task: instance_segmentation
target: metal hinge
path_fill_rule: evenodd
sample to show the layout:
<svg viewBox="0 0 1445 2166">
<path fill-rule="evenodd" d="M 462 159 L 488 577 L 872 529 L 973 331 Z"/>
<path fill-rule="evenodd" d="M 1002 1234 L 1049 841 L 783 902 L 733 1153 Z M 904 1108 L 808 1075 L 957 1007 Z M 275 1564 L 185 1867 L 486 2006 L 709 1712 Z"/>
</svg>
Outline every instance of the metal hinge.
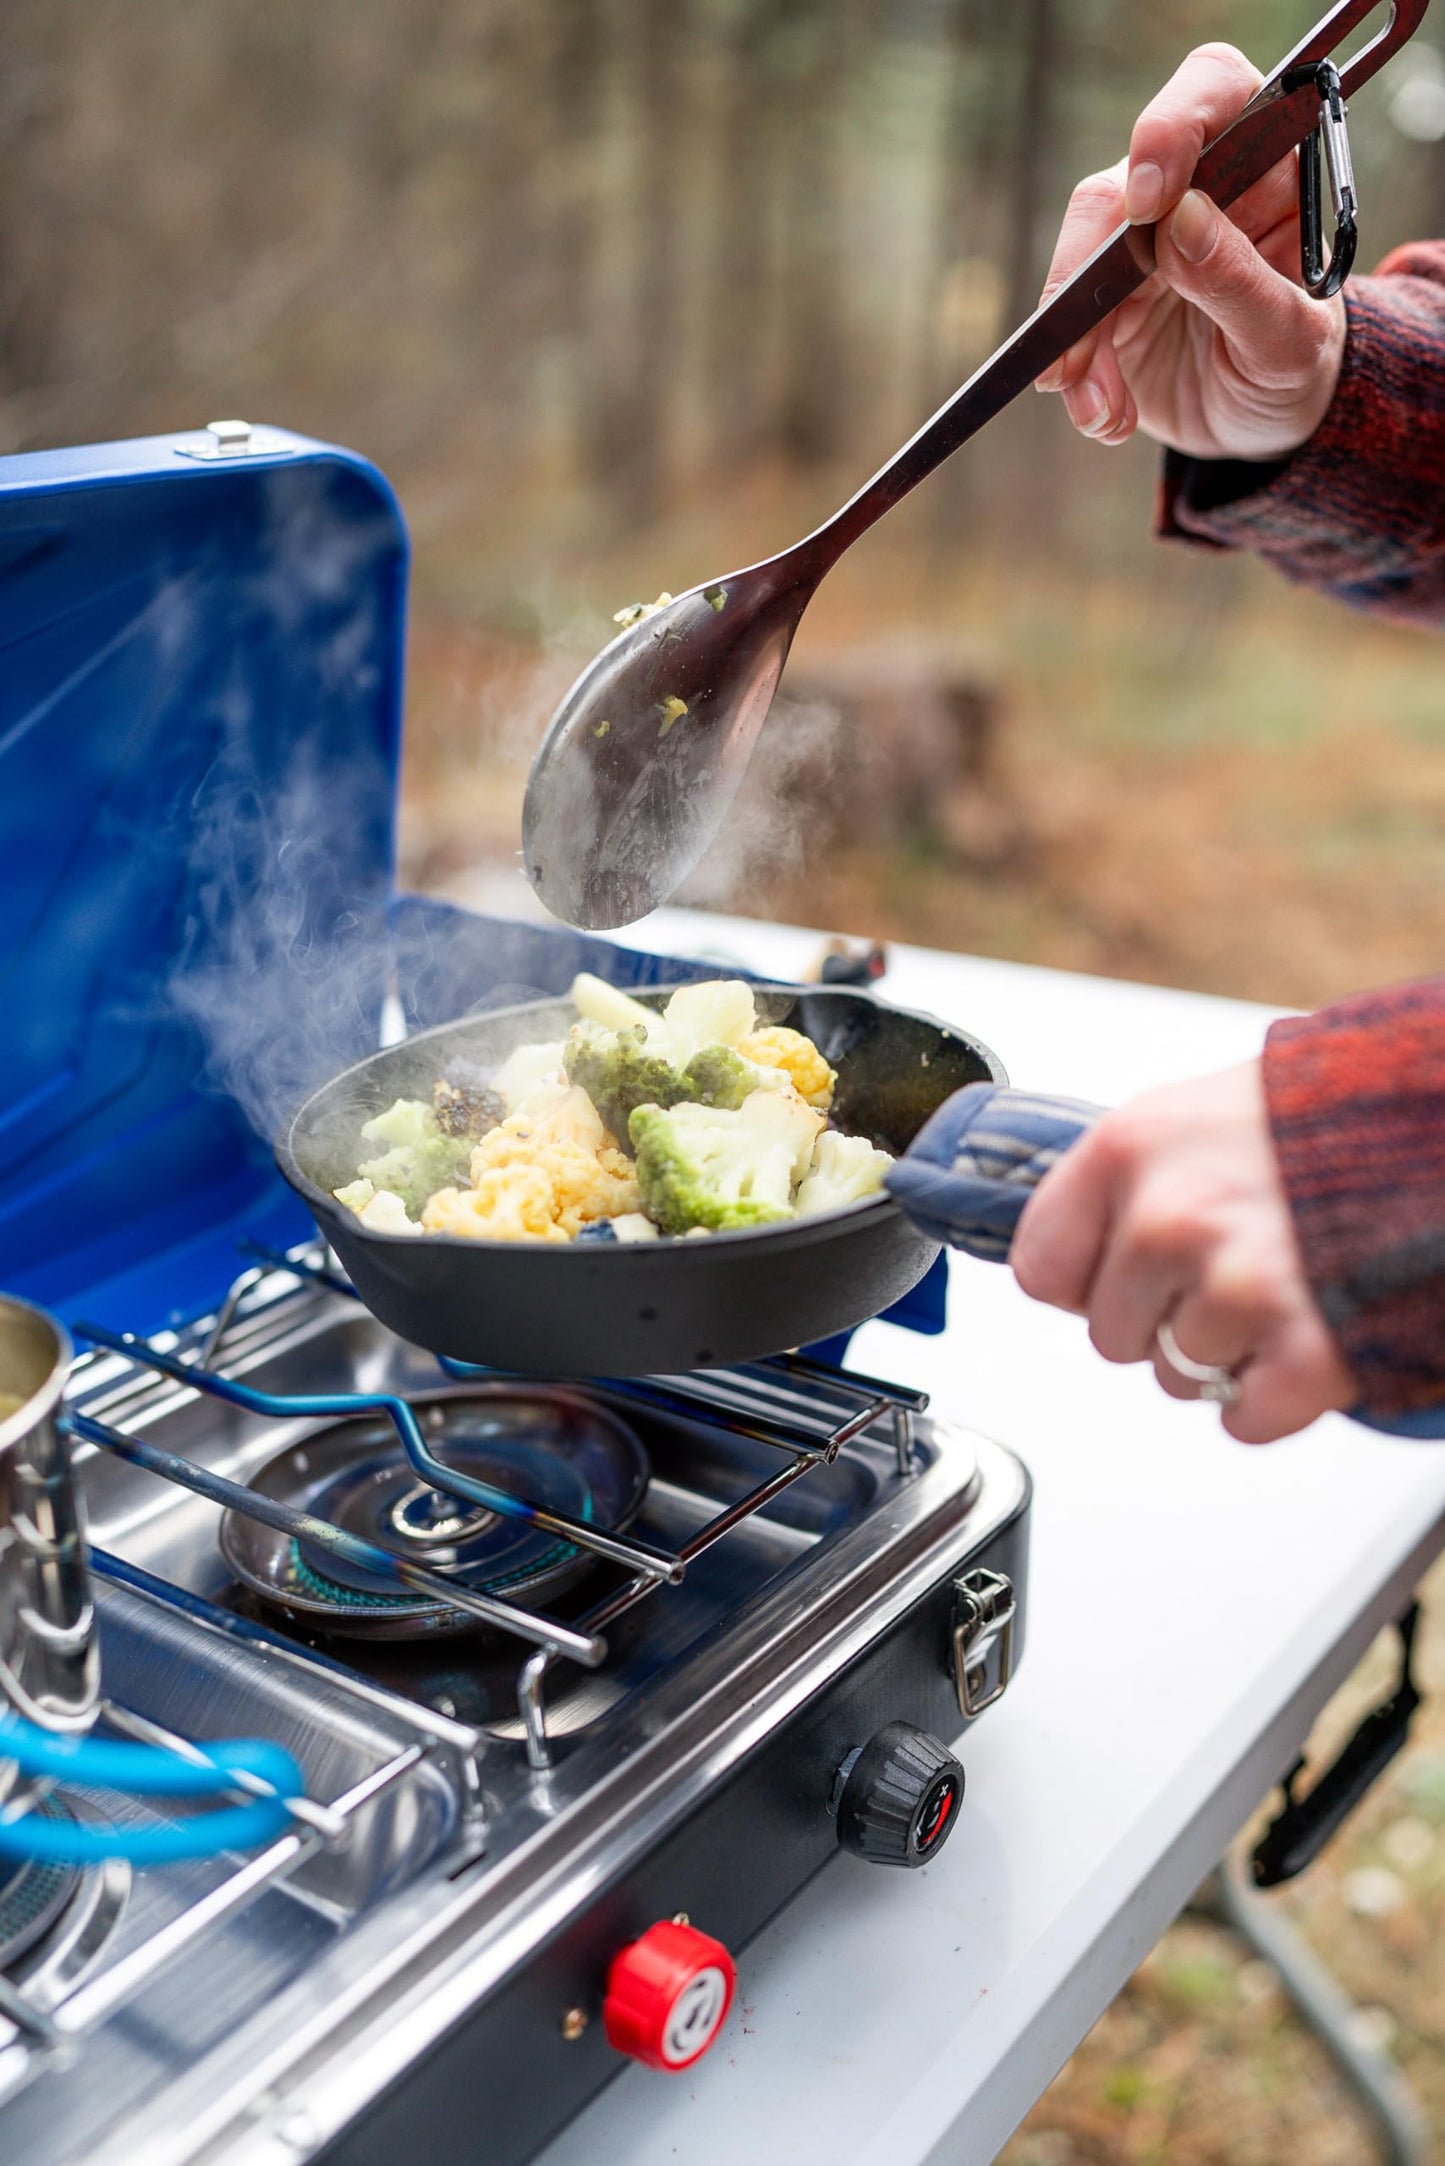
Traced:
<svg viewBox="0 0 1445 2166">
<path fill-rule="evenodd" d="M 204 461 L 230 460 L 260 456 L 275 456 L 293 453 L 297 447 L 274 430 L 257 427 L 242 419 L 224 419 L 208 423 L 204 431 L 196 436 L 176 443 L 174 447 L 177 455 Z"/>
<path fill-rule="evenodd" d="M 954 1581 L 954 1620 L 952 1636 L 952 1665 L 959 1706 L 964 1717 L 974 1717 L 1003 1695 L 1012 1674 L 1016 1599 L 1011 1582 L 1002 1574 L 977 1569 Z"/>
</svg>

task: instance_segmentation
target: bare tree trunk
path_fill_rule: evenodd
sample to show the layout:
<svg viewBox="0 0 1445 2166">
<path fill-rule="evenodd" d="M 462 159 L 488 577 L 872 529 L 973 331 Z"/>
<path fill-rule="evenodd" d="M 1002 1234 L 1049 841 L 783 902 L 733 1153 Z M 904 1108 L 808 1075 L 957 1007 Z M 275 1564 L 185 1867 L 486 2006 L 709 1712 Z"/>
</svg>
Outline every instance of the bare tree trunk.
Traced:
<svg viewBox="0 0 1445 2166">
<path fill-rule="evenodd" d="M 551 328 L 562 343 L 569 369 L 569 425 L 575 454 L 585 465 L 589 407 L 588 380 L 605 305 L 599 290 L 599 174 L 607 52 L 602 0 L 557 0 L 552 93 L 552 156 L 555 172 L 550 253 L 552 272 Z"/>
<path fill-rule="evenodd" d="M 1043 275 L 1040 224 L 1042 200 L 1054 162 L 1054 122 L 1056 105 L 1058 54 L 1057 0 L 1020 0 L 1018 20 L 1022 39 L 1022 69 L 1007 189 L 1008 245 L 1005 320 L 1010 327 L 1023 321 L 1036 305 Z"/>
<path fill-rule="evenodd" d="M 672 382 L 677 369 L 680 316 L 680 192 L 685 185 L 688 132 L 681 61 L 685 31 L 680 0 L 631 0 L 627 51 L 632 111 L 630 137 L 635 147 L 629 221 L 630 259 L 624 289 L 613 305 L 621 310 L 612 354 L 602 357 L 603 376 L 592 404 L 590 448 L 594 474 L 612 493 L 622 515 L 633 524 L 653 519 L 660 507 L 669 465 Z"/>
<path fill-rule="evenodd" d="M 1021 0 L 1019 30 L 1022 39 L 1021 68 L 1011 150 L 1005 177 L 1006 244 L 1003 327 L 1006 334 L 1027 318 L 1037 305 L 1046 265 L 1041 215 L 1047 190 L 1060 158 L 1056 136 L 1061 114 L 1058 79 L 1060 38 L 1057 0 Z M 1012 519 L 1017 534 L 1040 544 L 1057 531 L 1062 511 L 1047 434 L 1032 399 L 1028 408 L 1003 418 L 1001 446 L 1005 467 L 1014 466 Z"/>
<path fill-rule="evenodd" d="M 810 35 L 797 56 L 787 116 L 781 116 L 786 154 L 785 236 L 782 291 L 783 373 L 778 419 L 778 441 L 786 456 L 804 469 L 820 467 L 835 459 L 845 442 L 849 397 L 848 343 L 843 302 L 846 253 L 844 230 L 845 161 L 842 152 L 840 104 L 847 87 L 851 59 L 850 16 L 840 0 L 815 1 Z"/>
<path fill-rule="evenodd" d="M 0 76 L 0 401 L 50 388 L 56 375 L 63 278 L 46 256 L 57 228 L 63 230 L 54 165 L 58 155 L 61 73 L 58 45 L 62 20 L 44 5 L 11 0 L 7 36 L 11 57 Z M 0 436 L 0 451 L 19 447 Z"/>
<path fill-rule="evenodd" d="M 920 407 L 924 413 L 934 409 L 959 386 L 964 360 L 952 321 L 953 280 L 966 259 L 986 260 L 982 225 L 988 200 L 984 187 L 988 166 L 997 153 L 997 131 L 992 102 L 983 115 L 969 111 L 968 60 L 987 38 L 979 0 L 949 0 L 939 30 L 939 59 L 948 83 L 946 114 L 941 132 L 933 270 L 924 343 Z M 933 496 L 935 522 L 942 533 L 952 536 L 964 530 L 973 499 L 964 459 L 950 461 L 938 477 Z"/>
<path fill-rule="evenodd" d="M 717 160 L 706 283 L 709 301 L 703 383 L 710 420 L 710 456 L 721 469 L 729 469 L 755 451 L 763 431 L 764 375 L 762 361 L 767 303 L 766 242 L 771 171 L 763 87 L 772 10 L 768 0 L 742 0 L 726 42 L 716 120 Z"/>
</svg>

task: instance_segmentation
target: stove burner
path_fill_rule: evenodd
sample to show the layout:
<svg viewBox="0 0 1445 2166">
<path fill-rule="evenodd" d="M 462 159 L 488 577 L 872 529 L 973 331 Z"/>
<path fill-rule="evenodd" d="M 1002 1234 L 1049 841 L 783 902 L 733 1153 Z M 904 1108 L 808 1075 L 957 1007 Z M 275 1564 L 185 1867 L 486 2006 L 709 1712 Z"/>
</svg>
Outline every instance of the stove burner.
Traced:
<svg viewBox="0 0 1445 2166">
<path fill-rule="evenodd" d="M 576 1545 L 433 1488 L 415 1473 L 389 1420 L 365 1417 L 320 1430 L 291 1444 L 253 1476 L 250 1486 L 474 1589 L 532 1600 L 554 1595 L 583 1576 L 593 1561 Z M 465 1474 L 610 1532 L 626 1528 L 641 1504 L 649 1476 L 646 1458 L 635 1432 L 612 1412 L 564 1389 L 499 1383 L 419 1396 L 411 1400 L 435 1454 Z M 220 1547 L 236 1578 L 270 1604 L 345 1636 L 409 1638 L 482 1629 L 474 1619 L 402 1590 L 377 1575 L 230 1510 L 221 1521 Z"/>
<path fill-rule="evenodd" d="M 22 1957 L 47 1934 L 66 1908 L 80 1882 L 78 1867 L 39 1860 L 23 1860 L 11 1866 L 0 1867 L 0 1974 Z M 43 1798 L 33 1809 L 40 1818 L 70 1822 L 74 1817 L 57 1798 Z"/>
</svg>

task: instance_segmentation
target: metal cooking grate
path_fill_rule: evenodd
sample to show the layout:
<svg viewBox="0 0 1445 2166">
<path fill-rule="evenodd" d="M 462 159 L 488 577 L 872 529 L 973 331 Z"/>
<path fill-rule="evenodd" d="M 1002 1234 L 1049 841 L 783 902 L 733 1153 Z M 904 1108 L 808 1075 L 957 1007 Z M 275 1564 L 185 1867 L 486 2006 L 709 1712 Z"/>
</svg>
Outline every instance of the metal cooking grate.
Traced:
<svg viewBox="0 0 1445 2166">
<path fill-rule="evenodd" d="M 398 1596 L 423 1594 L 532 1644 L 517 1680 L 517 1699 L 530 1766 L 541 1772 L 551 1765 L 544 1687 L 551 1666 L 562 1657 L 595 1669 L 607 1656 L 606 1626 L 664 1586 L 677 1584 L 696 1558 L 865 1431 L 886 1423 L 901 1475 L 913 1468 L 912 1418 L 927 1408 L 927 1394 L 792 1356 L 687 1376 L 605 1381 L 608 1396 L 640 1402 L 770 1446 L 780 1453 L 781 1464 L 742 1497 L 721 1509 L 673 1552 L 626 1534 L 608 1531 L 527 1498 L 473 1481 L 435 1456 L 409 1402 L 391 1393 L 276 1394 L 259 1391 L 217 1367 L 238 1317 L 267 1300 L 267 1284 L 277 1271 L 356 1298 L 325 1250 L 311 1248 L 285 1254 L 253 1249 L 261 1260 L 237 1277 L 199 1351 L 189 1358 L 135 1335 L 79 1324 L 77 1335 L 172 1380 L 261 1417 L 342 1419 L 384 1413 L 416 1472 L 437 1491 L 523 1521 L 625 1571 L 625 1580 L 570 1623 L 507 1598 L 504 1587 L 480 1591 L 426 1570 L 323 1520 L 247 1488 L 84 1414 L 70 1416 L 74 1433 L 201 1496 L 392 1582 Z M 460 1381 L 496 1380 L 499 1373 L 438 1357 L 443 1374 Z"/>
</svg>

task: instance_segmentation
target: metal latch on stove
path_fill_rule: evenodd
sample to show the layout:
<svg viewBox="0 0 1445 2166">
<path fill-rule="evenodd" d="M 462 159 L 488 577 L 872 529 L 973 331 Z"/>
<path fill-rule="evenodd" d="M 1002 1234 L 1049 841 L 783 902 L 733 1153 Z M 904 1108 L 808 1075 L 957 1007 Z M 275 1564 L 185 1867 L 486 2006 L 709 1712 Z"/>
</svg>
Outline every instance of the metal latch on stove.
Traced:
<svg viewBox="0 0 1445 2166">
<path fill-rule="evenodd" d="M 173 448 L 178 456 L 205 461 L 233 460 L 262 456 L 276 456 L 294 453 L 297 447 L 275 430 L 256 426 L 242 419 L 225 419 L 210 422 L 198 435 L 176 443 Z"/>
<path fill-rule="evenodd" d="M 982 1569 L 966 1573 L 953 1583 L 954 1615 L 952 1634 L 952 1665 L 959 1707 L 964 1717 L 975 1717 L 1003 1694 L 1012 1675 L 1014 1626 L 1017 1604 L 1012 1583 L 1002 1574 Z"/>
</svg>

